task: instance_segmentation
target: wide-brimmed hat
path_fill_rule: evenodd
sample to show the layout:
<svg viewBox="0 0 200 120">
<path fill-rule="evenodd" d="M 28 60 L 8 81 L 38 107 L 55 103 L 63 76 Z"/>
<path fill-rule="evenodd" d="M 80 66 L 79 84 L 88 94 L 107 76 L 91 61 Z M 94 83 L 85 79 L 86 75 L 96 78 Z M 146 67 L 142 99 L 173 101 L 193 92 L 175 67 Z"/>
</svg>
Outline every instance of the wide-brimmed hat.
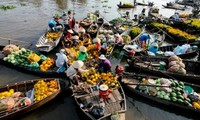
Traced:
<svg viewBox="0 0 200 120">
<path fill-rule="evenodd" d="M 99 59 L 104 60 L 106 59 L 105 55 L 100 55 Z"/>
<path fill-rule="evenodd" d="M 73 33 L 73 30 L 71 29 L 68 30 L 69 33 Z"/>
<path fill-rule="evenodd" d="M 64 53 L 65 51 L 66 50 L 62 49 L 61 48 L 60 53 Z"/>
<path fill-rule="evenodd" d="M 80 38 L 76 35 L 71 37 L 73 38 L 72 39 L 78 40 Z"/>
<path fill-rule="evenodd" d="M 82 52 L 86 52 L 87 50 L 88 49 L 84 46 L 80 46 L 79 50 Z"/>
<path fill-rule="evenodd" d="M 97 43 L 95 42 L 100 43 L 101 40 L 97 37 L 93 39 L 93 43 Z"/>
<path fill-rule="evenodd" d="M 154 47 L 158 47 L 158 44 L 154 42 L 155 43 L 152 43 L 153 48 Z"/>
<path fill-rule="evenodd" d="M 107 91 L 109 89 L 107 85 L 103 84 L 101 85 L 100 86 L 100 90 L 103 91 Z"/>
<path fill-rule="evenodd" d="M 85 30 L 86 29 L 82 28 L 81 29 L 80 28 L 78 32 L 81 33 L 85 33 Z"/>
<path fill-rule="evenodd" d="M 74 62 L 73 65 L 74 68 L 81 68 L 84 64 L 82 61 L 78 60 Z"/>
</svg>

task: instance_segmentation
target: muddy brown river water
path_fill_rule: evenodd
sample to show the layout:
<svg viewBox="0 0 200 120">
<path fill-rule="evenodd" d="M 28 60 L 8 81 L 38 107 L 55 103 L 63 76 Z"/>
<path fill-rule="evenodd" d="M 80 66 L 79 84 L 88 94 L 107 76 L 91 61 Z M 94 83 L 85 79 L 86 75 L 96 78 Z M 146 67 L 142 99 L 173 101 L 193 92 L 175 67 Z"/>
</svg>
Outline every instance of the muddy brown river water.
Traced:
<svg viewBox="0 0 200 120">
<path fill-rule="evenodd" d="M 64 10 L 74 9 L 75 15 L 75 19 L 79 20 L 83 19 L 88 13 L 96 10 L 100 11 L 102 17 L 104 17 L 106 21 L 112 20 L 112 19 L 120 16 L 120 14 L 124 14 L 128 10 L 130 13 L 132 19 L 134 14 L 140 13 L 143 8 L 142 6 L 136 7 L 138 8 L 121 10 L 116 7 L 120 0 L 1 0 L 0 0 L 0 5 L 13 5 L 17 7 L 14 9 L 3 11 L 5 10 L 0 10 L 0 37 L 19 40 L 27 42 L 31 44 L 30 49 L 37 51 L 35 44 L 40 36 L 46 31 L 47 27 L 47 23 L 49 19 L 51 19 L 54 14 L 60 13 Z M 180 120 L 197 119 L 199 115 L 189 115 L 189 114 L 177 111 L 173 111 L 172 109 L 168 109 L 155 103 L 147 101 L 139 97 L 129 93 L 125 90 L 127 94 L 127 105 L 126 120 Z M 76 120 L 85 119 L 79 115 L 79 112 L 77 111 L 72 98 L 68 92 L 69 91 L 65 91 L 55 99 L 49 103 L 17 119 L 26 120 Z M 8 83 L 39 78 L 41 77 L 29 74 L 28 74 L 0 65 L 0 85 L 4 85 Z M 171 0 L 154 0 L 155 5 L 160 8 L 160 13 L 167 17 L 168 17 L 176 11 L 162 8 L 162 5 Z M 133 0 L 121 0 L 123 2 L 133 2 Z M 114 60 L 113 64 L 118 64 L 118 60 Z M 186 11 L 181 13 L 186 13 L 190 12 L 190 8 Z M 60 48 L 56 48 L 53 52 L 57 51 Z M 54 56 L 54 54 L 50 54 L 48 55 Z M 0 43 L 3 42 L 0 38 Z M 144 7 L 147 9 L 149 7 Z"/>
</svg>

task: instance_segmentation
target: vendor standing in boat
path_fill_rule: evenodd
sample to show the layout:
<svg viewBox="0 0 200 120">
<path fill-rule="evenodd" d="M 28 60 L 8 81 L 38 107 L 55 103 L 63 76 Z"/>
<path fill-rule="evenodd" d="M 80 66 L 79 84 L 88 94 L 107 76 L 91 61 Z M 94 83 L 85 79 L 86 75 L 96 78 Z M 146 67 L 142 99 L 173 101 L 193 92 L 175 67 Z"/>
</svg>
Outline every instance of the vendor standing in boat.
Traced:
<svg viewBox="0 0 200 120">
<path fill-rule="evenodd" d="M 61 48 L 60 53 L 56 53 L 57 58 L 56 61 L 56 66 L 60 68 L 61 67 L 64 65 L 66 65 L 67 68 L 68 59 L 64 52 L 66 51 L 63 49 L 62 50 Z"/>
<path fill-rule="evenodd" d="M 71 79 L 74 84 L 78 85 L 80 80 L 82 79 L 79 79 L 79 77 L 77 75 L 81 76 L 81 73 L 84 72 L 89 71 L 87 70 L 82 69 L 82 68 L 84 64 L 84 62 L 79 60 L 78 60 L 74 62 L 65 72 L 68 78 L 69 77 Z"/>
<path fill-rule="evenodd" d="M 146 48 L 147 44 L 148 46 L 147 42 L 150 38 L 149 34 L 143 33 L 139 38 L 139 42 L 141 47 L 144 48 Z"/>
<path fill-rule="evenodd" d="M 77 60 L 85 61 L 88 57 L 87 48 L 84 46 L 80 46 L 78 55 Z"/>
<path fill-rule="evenodd" d="M 111 72 L 111 66 L 112 68 L 111 62 L 104 56 L 106 55 L 101 55 L 99 58 L 100 62 L 98 66 L 95 68 L 97 69 L 101 72 L 106 72 L 104 73 Z"/>
</svg>

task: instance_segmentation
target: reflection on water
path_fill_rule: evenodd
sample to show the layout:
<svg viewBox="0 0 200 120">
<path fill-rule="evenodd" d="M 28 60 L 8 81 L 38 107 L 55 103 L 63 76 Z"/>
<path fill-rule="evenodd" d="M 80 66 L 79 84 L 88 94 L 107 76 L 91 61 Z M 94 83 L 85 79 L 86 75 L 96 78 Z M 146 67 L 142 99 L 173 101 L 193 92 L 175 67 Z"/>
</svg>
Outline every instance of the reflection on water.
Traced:
<svg viewBox="0 0 200 120">
<path fill-rule="evenodd" d="M 0 4 L 13 5 L 18 6 L 14 9 L 5 11 L 0 10 L 0 37 L 15 39 L 24 41 L 34 44 L 29 48 L 36 50 L 35 44 L 41 35 L 46 31 L 48 19 L 49 21 L 55 13 L 60 13 L 64 10 L 73 9 L 75 12 L 75 19 L 79 20 L 83 19 L 87 14 L 88 12 L 92 12 L 96 10 L 99 10 L 102 17 L 107 21 L 109 21 L 123 14 L 128 10 L 132 19 L 135 14 L 139 14 L 143 8 L 146 8 L 146 14 L 147 14 L 149 7 L 139 6 L 133 9 L 118 9 L 117 5 L 119 1 L 126 2 L 133 2 L 133 0 L 106 0 L 87 0 L 1 0 Z M 74 105 L 72 98 L 67 91 L 61 95 L 57 98 L 48 104 L 34 111 L 29 113 L 20 119 L 27 120 L 78 120 L 80 119 Z M 150 106 L 151 105 L 155 105 L 155 103 L 146 103 L 140 98 L 136 99 L 134 95 L 130 94 L 127 98 L 127 107 L 126 120 L 159 120 L 157 119 L 169 120 L 188 119 L 184 117 L 170 112 L 170 110 L 161 110 L 164 108 L 160 107 L 161 108 Z M 0 65 L 0 84 L 4 85 L 8 83 L 26 80 L 33 79 L 40 77 L 20 72 Z M 160 13 L 167 17 L 174 14 L 175 10 L 166 9 L 162 9 L 161 5 L 172 0 L 154 0 L 155 5 L 160 8 Z M 113 65 L 117 65 L 120 61 L 113 59 Z M 181 13 L 189 13 L 189 9 L 188 11 L 181 11 Z M 55 57 L 55 54 L 47 54 L 50 56 Z M 59 50 L 59 48 L 56 48 L 55 52 Z"/>
</svg>

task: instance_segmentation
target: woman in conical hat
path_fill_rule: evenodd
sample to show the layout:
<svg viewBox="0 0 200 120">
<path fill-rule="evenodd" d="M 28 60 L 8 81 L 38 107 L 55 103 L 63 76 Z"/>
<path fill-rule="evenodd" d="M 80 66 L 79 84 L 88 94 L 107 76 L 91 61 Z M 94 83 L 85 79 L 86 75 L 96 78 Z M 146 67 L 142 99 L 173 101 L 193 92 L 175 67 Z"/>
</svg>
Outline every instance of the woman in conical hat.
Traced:
<svg viewBox="0 0 200 120">
<path fill-rule="evenodd" d="M 78 56 L 77 60 L 79 60 L 83 61 L 87 59 L 88 57 L 87 48 L 84 46 L 80 46 L 79 50 L 80 50 L 78 54 Z"/>
</svg>

